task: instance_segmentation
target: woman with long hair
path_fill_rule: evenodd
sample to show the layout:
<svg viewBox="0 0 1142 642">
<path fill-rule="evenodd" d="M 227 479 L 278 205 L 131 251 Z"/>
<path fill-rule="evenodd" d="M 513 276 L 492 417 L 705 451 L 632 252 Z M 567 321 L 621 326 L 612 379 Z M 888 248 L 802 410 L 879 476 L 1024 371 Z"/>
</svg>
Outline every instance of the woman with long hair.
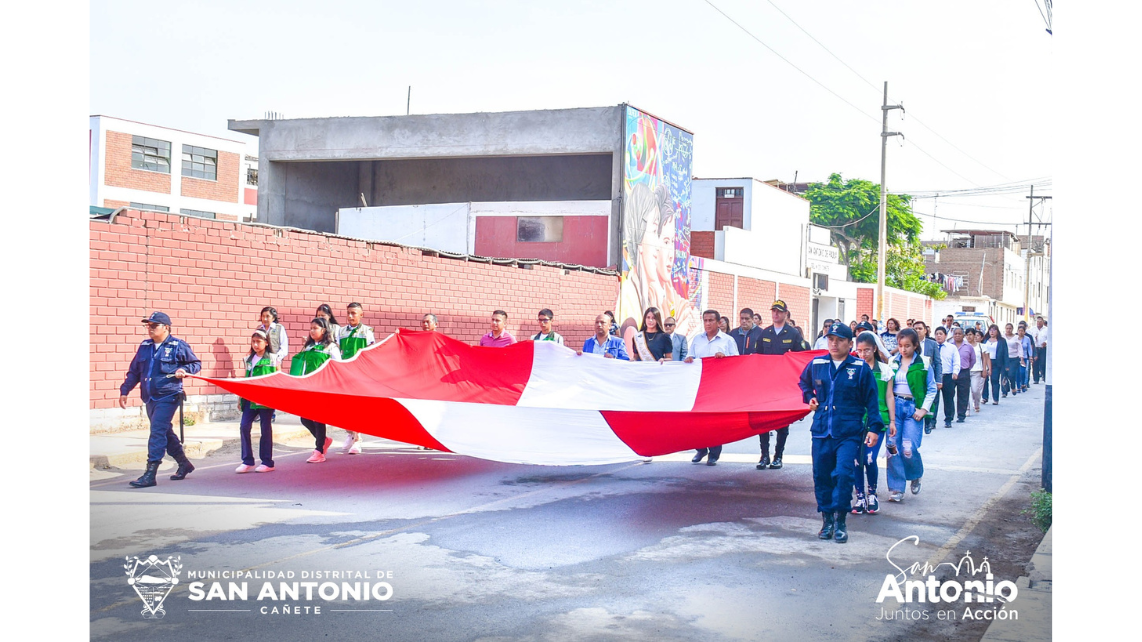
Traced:
<svg viewBox="0 0 1142 642">
<path fill-rule="evenodd" d="M 889 500 L 895 502 L 903 502 L 905 481 L 909 481 L 912 494 L 919 494 L 924 470 L 920 450 L 921 442 L 924 434 L 923 419 L 931 409 L 936 395 L 936 385 L 934 371 L 929 358 L 921 356 L 918 351 L 919 337 L 913 329 L 905 328 L 899 332 L 896 338 L 899 351 L 891 360 L 895 371 L 893 382 L 896 406 L 895 410 L 896 436 L 889 436 L 887 477 L 890 495 Z"/>
<path fill-rule="evenodd" d="M 320 317 L 326 319 L 331 338 L 335 341 L 340 327 L 332 310 L 328 304 L 323 303 L 317 307 L 315 317 Z"/>
<path fill-rule="evenodd" d="M 242 463 L 234 472 L 241 473 L 255 472 L 262 473 L 274 471 L 272 429 L 271 421 L 273 409 L 244 399 L 239 399 L 239 406 L 242 412 L 240 424 L 241 451 Z M 260 376 L 277 372 L 278 361 L 269 350 L 269 339 L 265 331 L 260 329 L 254 331 L 250 339 L 251 349 L 245 360 L 246 377 Z M 260 426 L 259 456 L 260 464 L 255 467 L 251 434 L 254 419 L 258 419 Z"/>
<path fill-rule="evenodd" d="M 728 335 L 731 332 L 729 319 L 725 316 L 721 316 L 718 322 L 719 331 Z"/>
<path fill-rule="evenodd" d="M 896 433 L 894 395 L 891 383 L 893 379 L 894 372 L 887 362 L 889 357 L 880 350 L 878 339 L 874 333 L 865 331 L 856 338 L 856 353 L 873 371 L 878 391 L 879 412 L 889 437 L 894 437 Z M 877 495 L 878 473 L 877 459 L 883 439 L 878 439 L 877 444 L 872 447 L 862 444 L 860 454 L 856 464 L 855 487 L 857 500 L 852 510 L 853 514 L 864 513 L 875 514 L 880 510 Z"/>
<path fill-rule="evenodd" d="M 880 335 L 892 356 L 898 354 L 899 350 L 897 344 L 897 338 L 900 331 L 900 323 L 894 318 L 889 318 L 886 323 L 886 330 Z"/>
<path fill-rule="evenodd" d="M 1007 344 L 997 324 L 991 324 L 988 328 L 983 346 L 989 355 L 990 367 L 988 380 L 984 383 L 983 398 L 985 404 L 987 400 L 989 389 L 993 405 L 998 405 L 1001 391 L 1001 380 L 1006 369 L 1007 365 L 1008 349 Z"/>
<path fill-rule="evenodd" d="M 646 310 L 640 330 L 635 336 L 633 341 L 635 349 L 631 356 L 633 361 L 666 361 L 672 359 L 673 345 L 672 340 L 662 324 L 661 312 L 655 307 L 651 307 Z"/>
<path fill-rule="evenodd" d="M 292 358 L 290 376 L 305 376 L 315 371 L 331 359 L 335 361 L 341 361 L 340 350 L 327 321 L 322 315 L 311 320 L 310 332 L 305 345 L 301 351 Z M 326 424 L 301 417 L 301 422 L 315 438 L 315 450 L 306 463 L 321 463 L 326 461 L 325 454 L 333 440 L 326 436 Z"/>
</svg>

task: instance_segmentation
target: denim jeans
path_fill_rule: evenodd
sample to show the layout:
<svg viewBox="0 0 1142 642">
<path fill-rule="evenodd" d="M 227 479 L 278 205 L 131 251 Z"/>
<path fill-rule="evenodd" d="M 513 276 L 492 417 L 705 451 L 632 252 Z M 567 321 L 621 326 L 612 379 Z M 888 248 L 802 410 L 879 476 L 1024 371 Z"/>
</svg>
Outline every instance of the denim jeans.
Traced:
<svg viewBox="0 0 1142 642">
<path fill-rule="evenodd" d="M 992 401 L 998 403 L 1002 386 L 1001 382 L 1001 378 L 1003 374 L 1004 370 L 993 365 L 989 382 Z"/>
<path fill-rule="evenodd" d="M 922 421 L 915 420 L 912 416 L 916 409 L 913 400 L 897 397 L 896 402 L 896 423 L 897 435 L 888 439 L 889 443 L 895 444 L 899 453 L 895 455 L 889 454 L 887 461 L 887 484 L 890 492 L 904 492 L 906 481 L 922 478 L 924 472 L 922 460 L 919 450 L 924 434 Z M 905 442 L 910 442 L 911 452 L 906 452 Z"/>
<path fill-rule="evenodd" d="M 1019 390 L 1020 369 L 1018 357 L 1008 359 L 1005 375 L 1006 379 L 1004 389 L 1005 394 L 1009 389 L 1014 394 L 1018 394 Z"/>
<path fill-rule="evenodd" d="M 857 497 L 866 497 L 866 479 L 867 481 L 867 494 L 876 494 L 878 483 L 878 469 L 877 460 L 881 448 L 888 434 L 887 428 L 879 437 L 876 445 L 870 448 L 862 442 L 855 464 L 855 486 Z"/>
<path fill-rule="evenodd" d="M 260 423 L 259 457 L 263 465 L 274 467 L 273 456 L 273 447 L 271 418 L 274 409 L 262 408 L 260 409 L 247 409 L 243 412 L 240 425 L 241 447 L 242 462 L 246 465 L 254 465 L 255 461 L 253 456 L 251 435 L 253 422 L 256 417 Z"/>
</svg>

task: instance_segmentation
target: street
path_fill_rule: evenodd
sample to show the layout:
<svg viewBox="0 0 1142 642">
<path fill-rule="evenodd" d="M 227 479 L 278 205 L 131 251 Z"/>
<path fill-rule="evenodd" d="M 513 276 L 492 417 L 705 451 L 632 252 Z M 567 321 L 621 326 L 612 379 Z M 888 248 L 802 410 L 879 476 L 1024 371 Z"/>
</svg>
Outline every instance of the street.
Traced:
<svg viewBox="0 0 1142 642">
<path fill-rule="evenodd" d="M 93 639 L 282 639 L 336 635 L 344 639 L 427 640 L 519 640 L 980 639 L 988 621 L 937 621 L 935 605 L 909 605 L 930 615 L 929 619 L 878 619 L 896 603 L 875 601 L 887 574 L 895 573 L 885 555 L 901 538 L 919 536 L 919 547 L 904 543 L 893 555 L 908 562 L 988 558 L 996 581 L 1017 579 L 1042 536 L 1020 512 L 1039 483 L 1044 389 L 1041 384 L 946 429 L 938 427 L 921 446 L 926 470 L 922 492 L 898 504 L 888 502 L 883 459 L 880 463 L 880 514 L 848 516 L 850 542 L 819 541 L 811 472 L 809 417 L 792 426 L 783 470 L 757 471 L 757 438 L 727 445 L 717 467 L 690 464 L 691 451 L 643 462 L 591 467 L 549 467 L 500 464 L 368 438 L 363 456 L 341 455 L 339 429 L 327 463 L 307 466 L 311 440 L 276 449 L 274 473 L 236 475 L 237 453 L 229 447 L 194 462 L 197 468 L 185 481 L 171 482 L 169 458 L 154 489 L 135 490 L 126 486 L 138 470 L 93 471 L 91 487 L 91 629 Z M 339 571 L 392 586 L 390 600 L 255 599 L 261 584 L 303 580 L 304 573 Z M 180 555 L 183 575 L 165 601 L 163 619 L 146 619 L 124 573 L 124 558 Z M 247 600 L 192 600 L 191 582 L 229 581 L 192 578 L 191 573 L 229 570 L 293 572 L 293 579 L 250 579 Z M 284 606 L 320 607 L 320 614 L 262 614 Z"/>
</svg>

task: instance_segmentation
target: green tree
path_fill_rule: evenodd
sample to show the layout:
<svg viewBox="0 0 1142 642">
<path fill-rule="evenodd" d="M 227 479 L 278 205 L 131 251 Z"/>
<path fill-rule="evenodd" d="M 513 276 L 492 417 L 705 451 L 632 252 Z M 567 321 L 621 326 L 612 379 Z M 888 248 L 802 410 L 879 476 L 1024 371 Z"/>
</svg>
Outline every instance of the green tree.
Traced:
<svg viewBox="0 0 1142 642">
<path fill-rule="evenodd" d="M 871 283 L 876 282 L 880 189 L 879 185 L 863 179 L 844 180 L 840 174 L 833 173 L 825 183 L 812 183 L 804 196 L 811 202 L 811 223 L 830 228 L 833 240 L 840 249 L 841 260 L 848 267 L 851 280 L 859 282 Z M 940 300 L 947 295 L 937 284 L 924 280 L 924 265 L 920 241 L 921 221 L 912 213 L 911 196 L 889 194 L 887 200 L 887 217 L 886 285 L 927 295 Z"/>
</svg>

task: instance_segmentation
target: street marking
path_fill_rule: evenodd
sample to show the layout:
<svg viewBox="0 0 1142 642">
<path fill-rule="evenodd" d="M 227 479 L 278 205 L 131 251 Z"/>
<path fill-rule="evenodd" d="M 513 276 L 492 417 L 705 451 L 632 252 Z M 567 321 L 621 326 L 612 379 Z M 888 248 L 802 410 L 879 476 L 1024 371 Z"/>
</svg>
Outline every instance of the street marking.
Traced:
<svg viewBox="0 0 1142 642">
<path fill-rule="evenodd" d="M 239 573 L 251 571 L 319 553 L 352 546 L 411 529 L 459 516 L 483 510 L 499 504 L 540 494 L 556 489 L 585 482 L 601 476 L 614 474 L 633 467 L 645 465 L 642 460 L 614 470 L 605 471 L 577 480 L 556 483 L 549 486 L 524 493 L 507 497 L 453 513 L 442 515 L 404 526 L 357 538 L 337 544 L 325 546 L 239 570 Z M 135 600 L 124 600 L 92 611 L 92 613 L 99 613 L 135 603 Z M 188 585 L 179 583 L 170 593 L 171 594 Z"/>
<path fill-rule="evenodd" d="M 932 567 L 941 562 L 966 536 L 970 534 L 993 506 L 1004 497 L 1007 493 L 1037 461 L 1041 460 L 1042 447 L 1039 447 L 1019 469 L 973 514 L 959 531 L 955 534 L 928 560 L 927 564 Z"/>
</svg>

